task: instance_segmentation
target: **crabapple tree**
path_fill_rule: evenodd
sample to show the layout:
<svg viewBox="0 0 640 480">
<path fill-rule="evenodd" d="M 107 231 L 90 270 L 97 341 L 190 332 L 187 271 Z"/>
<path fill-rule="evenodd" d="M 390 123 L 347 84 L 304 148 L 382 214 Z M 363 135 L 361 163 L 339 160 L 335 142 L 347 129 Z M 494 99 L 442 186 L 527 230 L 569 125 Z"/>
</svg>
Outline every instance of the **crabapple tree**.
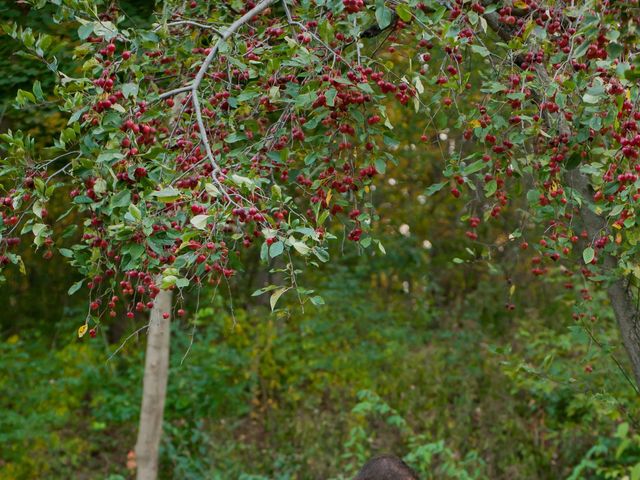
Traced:
<svg viewBox="0 0 640 480">
<path fill-rule="evenodd" d="M 321 302 L 295 282 L 301 267 L 329 261 L 327 243 L 341 233 L 357 246 L 385 249 L 369 233 L 375 217 L 371 186 L 394 159 L 395 138 L 390 109 L 429 120 L 415 142 L 433 142 L 443 130 L 458 141 L 443 154 L 445 181 L 428 187 L 429 195 L 452 195 L 466 200 L 469 242 L 478 241 L 478 227 L 503 215 L 516 197 L 527 199 L 522 223 L 537 227 L 505 233 L 530 254 L 532 276 L 566 276 L 565 287 L 586 302 L 593 288 L 606 288 L 636 382 L 640 385 L 640 345 L 633 287 L 640 277 L 636 209 L 640 198 L 639 59 L 636 49 L 640 11 L 637 0 L 370 0 L 233 0 L 223 2 L 164 0 L 148 27 L 132 27 L 114 2 L 78 0 L 33 0 L 34 9 L 53 3 L 57 20 L 71 26 L 77 69 L 63 72 L 49 50 L 52 38 L 11 24 L 2 28 L 25 46 L 23 54 L 46 64 L 58 81 L 54 90 L 43 92 L 39 84 L 16 95 L 17 107 L 54 101 L 69 118 L 53 145 L 37 150 L 33 139 L 19 131 L 2 133 L 0 265 L 11 274 L 24 269 L 15 245 L 28 239 L 47 257 L 60 252 L 84 277 L 69 293 L 86 286 L 88 315 L 78 334 L 92 333 L 111 318 L 152 310 L 162 292 L 227 281 L 242 265 L 242 250 L 255 244 L 265 265 L 278 257 L 284 284 L 264 287 L 273 309 L 281 296 L 291 289 L 304 301 Z M 47 203 L 59 194 L 82 223 L 54 238 L 56 218 L 49 218 Z"/>
</svg>

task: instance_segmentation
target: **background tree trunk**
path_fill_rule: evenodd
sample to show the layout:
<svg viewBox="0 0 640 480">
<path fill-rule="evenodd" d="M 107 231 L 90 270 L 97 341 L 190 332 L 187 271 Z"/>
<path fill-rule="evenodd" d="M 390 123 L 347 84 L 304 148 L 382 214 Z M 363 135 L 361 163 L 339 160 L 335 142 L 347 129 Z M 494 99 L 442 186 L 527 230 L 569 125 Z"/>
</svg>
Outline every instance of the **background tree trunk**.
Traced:
<svg viewBox="0 0 640 480">
<path fill-rule="evenodd" d="M 170 347 L 170 317 L 162 315 L 171 312 L 172 300 L 172 290 L 161 290 L 156 297 L 150 315 L 149 326 L 147 332 L 147 340 L 141 412 L 138 435 L 135 449 L 137 468 L 137 480 L 156 480 L 158 476 L 159 447 L 161 438 L 164 408 L 168 378 L 168 374 Z"/>
<path fill-rule="evenodd" d="M 629 358 L 636 384 L 636 391 L 640 385 L 640 341 L 637 305 L 627 287 L 625 279 L 618 275 L 609 284 L 607 290 L 609 299 L 615 315 L 623 343 Z M 590 206 L 594 193 L 590 191 L 589 182 L 585 175 L 575 169 L 568 174 L 568 183 L 581 195 L 583 202 L 580 208 L 580 214 L 588 234 L 591 239 L 610 233 L 606 219 L 594 212 Z M 604 273 L 614 275 L 618 267 L 618 260 L 610 255 L 605 255 L 603 259 L 603 267 Z"/>
</svg>

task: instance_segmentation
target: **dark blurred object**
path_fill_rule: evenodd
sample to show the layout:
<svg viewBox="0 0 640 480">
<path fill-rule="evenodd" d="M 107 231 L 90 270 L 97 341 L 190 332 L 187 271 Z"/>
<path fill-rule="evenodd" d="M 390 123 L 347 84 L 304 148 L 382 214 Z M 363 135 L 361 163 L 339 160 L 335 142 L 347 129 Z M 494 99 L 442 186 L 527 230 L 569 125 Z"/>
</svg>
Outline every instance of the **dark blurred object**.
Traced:
<svg viewBox="0 0 640 480">
<path fill-rule="evenodd" d="M 399 457 L 392 455 L 381 455 L 370 460 L 364 465 L 354 480 L 418 480 L 417 474 L 403 461 Z"/>
</svg>

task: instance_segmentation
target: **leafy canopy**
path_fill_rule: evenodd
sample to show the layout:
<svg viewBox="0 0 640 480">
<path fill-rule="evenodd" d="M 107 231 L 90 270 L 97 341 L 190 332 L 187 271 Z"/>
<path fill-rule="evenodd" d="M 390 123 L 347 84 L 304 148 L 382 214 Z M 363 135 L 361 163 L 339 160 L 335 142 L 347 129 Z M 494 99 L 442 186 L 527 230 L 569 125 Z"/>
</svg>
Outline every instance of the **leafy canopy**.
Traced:
<svg viewBox="0 0 640 480">
<path fill-rule="evenodd" d="M 31 91 L 18 90 L 15 106 L 29 108 L 53 101 L 69 118 L 54 144 L 41 151 L 22 131 L 2 134 L 0 264 L 24 267 L 14 248 L 23 238 L 32 237 L 35 246 L 52 256 L 56 226 L 67 215 L 80 215 L 80 225 L 72 224 L 60 234 L 61 251 L 84 277 L 69 290 L 90 289 L 90 319 L 98 324 L 123 304 L 128 316 L 151 307 L 158 290 L 225 281 L 242 266 L 242 250 L 257 245 L 262 259 L 281 271 L 289 281 L 257 291 L 270 292 L 272 309 L 288 289 L 307 294 L 296 282 L 299 264 L 315 265 L 330 260 L 326 242 L 335 238 L 343 223 L 345 238 L 365 248 L 376 242 L 368 232 L 375 217 L 372 200 L 375 179 L 384 172 L 398 145 L 387 109 L 394 103 L 408 114 L 430 118 L 421 142 L 453 141 L 443 148 L 445 181 L 426 190 L 432 196 L 443 190 L 468 199 L 468 238 L 475 242 L 479 224 L 500 217 L 512 198 L 523 192 L 530 204 L 522 219 L 544 226 L 531 267 L 535 276 L 557 271 L 567 276 L 567 289 L 583 278 L 604 279 L 602 272 L 638 276 L 635 204 L 639 200 L 637 56 L 631 47 L 637 36 L 638 2 L 440 1 L 282 0 L 216 2 L 164 0 L 150 27 L 131 27 L 118 7 L 100 1 L 38 0 L 32 6 L 56 5 L 56 21 L 69 25 L 80 42 L 72 53 L 80 68 L 63 72 L 51 52 L 52 38 L 8 23 L 3 30 L 24 45 L 23 54 L 45 64 L 57 80 L 54 90 L 44 92 L 37 81 Z M 66 196 L 69 209 L 61 218 L 49 218 L 47 205 L 55 195 Z M 508 232 L 513 241 L 522 233 Z"/>
</svg>

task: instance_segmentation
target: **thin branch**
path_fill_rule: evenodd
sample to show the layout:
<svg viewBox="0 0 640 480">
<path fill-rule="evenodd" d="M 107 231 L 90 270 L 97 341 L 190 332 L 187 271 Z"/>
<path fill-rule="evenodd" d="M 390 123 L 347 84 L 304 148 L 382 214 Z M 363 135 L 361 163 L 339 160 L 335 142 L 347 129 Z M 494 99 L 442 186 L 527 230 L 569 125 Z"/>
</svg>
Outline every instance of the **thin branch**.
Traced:
<svg viewBox="0 0 640 480">
<path fill-rule="evenodd" d="M 216 161 L 211 148 L 204 123 L 198 94 L 198 90 L 202 82 L 207 71 L 223 43 L 229 38 L 242 26 L 247 23 L 270 6 L 276 0 L 263 0 L 230 25 L 223 33 L 203 62 L 190 88 L 192 95 L 192 102 L 195 113 L 200 136 L 205 148 L 206 153 L 213 168 L 213 181 L 220 186 L 228 199 L 231 203 L 235 204 L 218 179 L 217 175 L 220 171 L 220 167 Z"/>
<path fill-rule="evenodd" d="M 181 93 L 188 92 L 192 90 L 192 86 L 190 85 L 186 85 L 188 86 L 185 86 L 170 90 L 159 95 L 158 99 L 162 99 L 177 95 Z"/>
<path fill-rule="evenodd" d="M 131 338 L 150 326 L 147 324 L 138 329 L 128 336 L 116 350 L 107 358 L 106 362 L 109 362 L 126 344 Z"/>
<path fill-rule="evenodd" d="M 164 25 L 159 25 L 152 31 L 156 32 L 160 30 L 164 27 L 168 27 L 181 25 L 185 24 L 186 25 L 196 26 L 201 28 L 208 29 L 214 31 L 217 35 L 222 36 L 220 30 L 210 25 L 197 22 L 189 20 L 182 20 L 178 21 L 170 22 Z"/>
</svg>

